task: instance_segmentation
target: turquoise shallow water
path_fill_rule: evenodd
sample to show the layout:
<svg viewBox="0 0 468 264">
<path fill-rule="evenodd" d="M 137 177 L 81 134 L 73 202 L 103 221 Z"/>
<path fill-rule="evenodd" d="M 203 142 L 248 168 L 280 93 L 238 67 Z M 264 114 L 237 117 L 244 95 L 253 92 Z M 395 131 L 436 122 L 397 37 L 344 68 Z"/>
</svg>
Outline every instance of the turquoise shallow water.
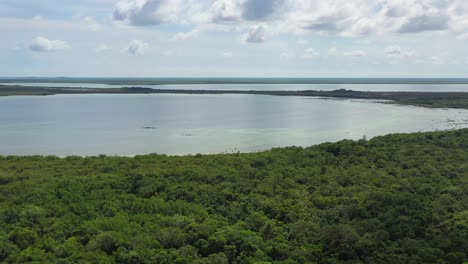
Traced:
<svg viewBox="0 0 468 264">
<path fill-rule="evenodd" d="M 150 153 L 182 154 L 261 151 L 272 147 L 291 146 L 307 146 L 327 141 L 335 141 L 347 138 L 356 139 L 399 132 L 411 132 L 468 127 L 468 110 L 429 109 L 417 107 L 392 105 L 362 100 L 338 100 L 296 97 L 282 97 L 255 95 L 59 95 L 42 97 L 35 96 L 0 97 L 0 155 L 15 155 L 50 154 L 62 156 L 73 155 L 130 155 Z"/>
</svg>

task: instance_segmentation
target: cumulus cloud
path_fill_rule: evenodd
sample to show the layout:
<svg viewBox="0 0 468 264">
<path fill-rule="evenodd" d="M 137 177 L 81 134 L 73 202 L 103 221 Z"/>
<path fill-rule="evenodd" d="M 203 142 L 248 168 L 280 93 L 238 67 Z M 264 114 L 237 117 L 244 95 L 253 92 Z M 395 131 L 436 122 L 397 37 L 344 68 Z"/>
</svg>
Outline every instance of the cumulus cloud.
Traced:
<svg viewBox="0 0 468 264">
<path fill-rule="evenodd" d="M 384 7 L 384 11 L 386 18 L 394 23 L 396 31 L 402 33 L 412 33 L 426 31 L 442 30 L 447 29 L 450 18 L 447 12 L 445 1 L 441 1 L 427 0 L 423 1 L 417 0 L 409 0 L 405 1 L 397 0 L 388 0 Z"/>
<path fill-rule="evenodd" d="M 187 32 L 182 32 L 175 34 L 172 38 L 173 41 L 183 41 L 192 39 L 198 36 L 199 32 L 197 29 L 194 29 L 194 30 Z"/>
<path fill-rule="evenodd" d="M 459 1 L 455 1 L 449 5 L 448 9 L 448 13 L 450 18 L 449 23 L 449 28 L 454 32 L 460 35 L 462 38 L 468 35 L 468 1 L 464 1 L 460 0 Z"/>
<path fill-rule="evenodd" d="M 212 5 L 210 10 L 212 21 L 217 22 L 232 22 L 241 20 L 242 16 L 242 5 L 241 1 L 235 0 L 216 0 Z"/>
<path fill-rule="evenodd" d="M 268 33 L 267 28 L 265 25 L 259 24 L 253 24 L 249 29 L 247 33 L 245 34 L 244 39 L 246 42 L 255 43 L 260 43 L 266 41 L 268 37 Z"/>
<path fill-rule="evenodd" d="M 146 52 L 145 51 L 149 45 L 146 43 L 142 41 L 138 40 L 132 40 L 127 47 L 123 49 L 123 51 L 133 55 L 142 55 Z"/>
<path fill-rule="evenodd" d="M 262 21 L 266 20 L 272 16 L 284 2 L 284 0 L 267 0 L 269 1 L 261 0 L 215 0 L 212 5 L 210 10 L 212 21 L 217 22 L 231 22 L 243 20 L 252 21 Z"/>
<path fill-rule="evenodd" d="M 285 60 L 289 60 L 294 58 L 295 56 L 296 55 L 292 52 L 284 51 L 280 54 L 280 59 Z"/>
<path fill-rule="evenodd" d="M 244 21 L 263 21 L 268 19 L 278 12 L 280 6 L 284 5 L 285 0 L 214 0 L 210 1 L 194 0 L 120 0 L 115 7 L 113 15 L 114 20 L 127 22 L 133 25 L 140 26 L 157 25 L 171 23 L 183 23 L 188 21 L 200 23 L 226 23 Z"/>
<path fill-rule="evenodd" d="M 92 17 L 84 15 L 80 13 L 76 13 L 72 18 L 77 21 L 79 21 L 85 23 L 91 31 L 98 32 L 102 31 L 103 28 L 105 28 Z"/>
<path fill-rule="evenodd" d="M 336 47 L 331 47 L 328 51 L 328 55 L 331 56 L 337 56 L 339 55 L 338 51 Z"/>
<path fill-rule="evenodd" d="M 389 58 L 395 58 L 410 57 L 414 56 L 415 52 L 412 50 L 405 50 L 400 47 L 401 46 L 395 45 L 391 45 L 393 46 L 388 46 L 385 50 L 385 55 Z"/>
<path fill-rule="evenodd" d="M 343 0 L 339 0 L 317 1 L 319 0 L 310 1 L 288 0 L 285 16 L 282 18 L 290 27 L 299 32 L 305 32 L 310 31 L 321 32 L 329 34 L 348 34 L 346 35 L 369 33 L 374 27 L 374 22 L 370 20 L 368 16 L 373 13 L 376 1 L 356 0 L 349 1 Z"/>
<path fill-rule="evenodd" d="M 190 9 L 190 5 L 193 1 L 183 0 L 120 0 L 117 4 L 113 14 L 113 18 L 118 21 L 125 21 L 133 25 L 142 26 L 155 25 L 180 22 L 181 17 Z"/>
<path fill-rule="evenodd" d="M 302 54 L 301 58 L 306 59 L 311 59 L 319 56 L 320 54 L 317 52 L 312 48 L 307 48 L 309 49 L 305 49 L 303 55 Z"/>
<path fill-rule="evenodd" d="M 441 65 L 446 63 L 445 61 L 442 57 L 434 55 L 429 58 L 429 62 L 436 65 Z"/>
<path fill-rule="evenodd" d="M 457 0 L 385 0 L 380 1 L 352 0 L 307 1 L 289 0 L 291 10 L 289 20 L 295 24 L 306 30 L 338 34 L 346 36 L 352 36 L 391 33 L 416 33 L 426 31 L 448 30 L 451 19 L 454 17 L 450 12 L 448 3 L 459 1 Z"/>
<path fill-rule="evenodd" d="M 346 52 L 343 54 L 344 56 L 353 57 L 365 57 L 367 55 L 364 51 L 360 50 L 354 50 L 352 51 Z"/>
<path fill-rule="evenodd" d="M 93 19 L 93 18 L 87 16 L 83 18 L 83 19 L 90 29 L 95 32 L 98 32 L 102 30 L 102 26 Z"/>
<path fill-rule="evenodd" d="M 29 46 L 30 50 L 34 51 L 35 52 L 51 52 L 60 50 L 69 49 L 70 45 L 66 42 L 61 40 L 51 40 L 44 37 L 39 36 L 32 40 L 32 41 L 30 45 Z"/>
<path fill-rule="evenodd" d="M 248 20 L 255 20 L 253 21 L 265 20 L 271 17 L 272 13 L 273 15 L 283 3 L 283 0 L 272 0 L 268 1 L 262 0 L 248 0 L 244 2 L 243 9 L 243 17 Z"/>
<path fill-rule="evenodd" d="M 134 25 L 155 25 L 167 23 L 188 23 L 195 26 L 208 25 L 218 25 L 229 26 L 237 30 L 247 30 L 252 37 L 250 42 L 263 42 L 262 38 L 255 37 L 254 27 L 260 23 L 267 25 L 274 30 L 275 34 L 304 34 L 310 32 L 339 35 L 351 37 L 367 35 L 400 34 L 411 34 L 430 31 L 446 31 L 461 36 L 468 35 L 468 1 L 464 0 L 380 0 L 376 1 L 366 0 L 268 0 L 161 0 L 121 0 L 117 3 L 114 13 L 114 20 L 125 21 Z"/>
</svg>

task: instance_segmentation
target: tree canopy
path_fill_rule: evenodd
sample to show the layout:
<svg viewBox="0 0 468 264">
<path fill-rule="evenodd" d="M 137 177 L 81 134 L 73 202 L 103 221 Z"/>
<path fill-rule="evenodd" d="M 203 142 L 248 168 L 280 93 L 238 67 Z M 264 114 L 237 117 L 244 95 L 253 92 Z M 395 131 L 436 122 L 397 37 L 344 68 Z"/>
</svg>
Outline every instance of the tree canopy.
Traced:
<svg viewBox="0 0 468 264">
<path fill-rule="evenodd" d="M 0 156 L 0 262 L 9 263 L 332 263 L 462 263 L 468 260 L 468 129 L 454 131 L 390 135 L 369 140 L 347 140 L 304 148 L 298 147 L 278 148 L 259 153 L 175 156 L 151 154 L 132 157 L 72 157 L 60 158 L 53 156 Z"/>
</svg>

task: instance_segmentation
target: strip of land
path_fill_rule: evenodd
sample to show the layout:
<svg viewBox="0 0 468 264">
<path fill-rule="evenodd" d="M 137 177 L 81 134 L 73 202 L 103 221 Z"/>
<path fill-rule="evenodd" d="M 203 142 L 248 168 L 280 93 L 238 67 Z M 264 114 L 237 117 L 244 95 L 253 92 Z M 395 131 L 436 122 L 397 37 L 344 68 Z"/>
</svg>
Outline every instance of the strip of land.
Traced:
<svg viewBox="0 0 468 264">
<path fill-rule="evenodd" d="M 429 85 L 438 84 L 468 84 L 468 78 L 213 78 L 207 77 L 203 78 L 130 78 L 122 77 L 118 78 L 100 77 L 35 77 L 5 78 L 0 78 L 0 83 L 81 83 L 98 84 L 121 85 L 125 86 L 132 85 L 164 85 L 187 84 L 425 84 Z"/>
<path fill-rule="evenodd" d="M 89 88 L 51 87 L 22 86 L 16 85 L 0 85 L 0 96 L 40 95 L 77 94 L 245 94 L 262 95 L 285 96 L 298 96 L 323 97 L 347 99 L 359 99 L 388 100 L 388 102 L 404 105 L 409 105 L 434 108 L 453 108 L 468 109 L 468 92 L 387 92 L 357 91 L 341 89 L 332 91 L 304 90 L 302 91 L 242 90 L 196 90 L 162 89 L 155 89 L 140 87 L 104 88 Z"/>
</svg>

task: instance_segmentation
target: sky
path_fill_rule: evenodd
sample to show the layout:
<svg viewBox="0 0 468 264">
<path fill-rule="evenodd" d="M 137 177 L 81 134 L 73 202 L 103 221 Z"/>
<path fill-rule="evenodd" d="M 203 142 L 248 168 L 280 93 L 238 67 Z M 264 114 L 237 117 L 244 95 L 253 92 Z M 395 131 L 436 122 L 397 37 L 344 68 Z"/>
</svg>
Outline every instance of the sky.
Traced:
<svg viewBox="0 0 468 264">
<path fill-rule="evenodd" d="M 36 76 L 41 77 L 297 77 L 396 77 L 468 78 L 468 0 L 463 0 L 0 0 L 0 77 Z"/>
</svg>

